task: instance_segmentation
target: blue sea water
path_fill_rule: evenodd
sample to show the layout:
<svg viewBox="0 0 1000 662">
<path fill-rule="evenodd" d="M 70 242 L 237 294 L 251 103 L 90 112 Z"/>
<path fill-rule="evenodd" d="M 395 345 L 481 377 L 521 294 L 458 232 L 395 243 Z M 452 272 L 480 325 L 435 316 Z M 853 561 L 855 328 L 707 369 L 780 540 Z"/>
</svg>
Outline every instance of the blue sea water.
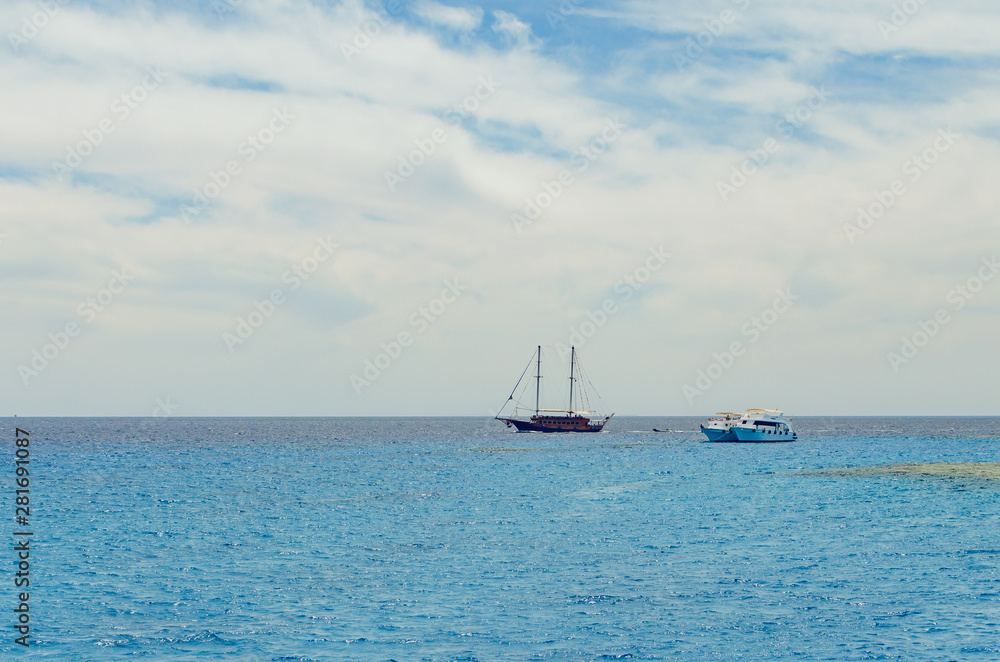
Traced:
<svg viewBox="0 0 1000 662">
<path fill-rule="evenodd" d="M 603 434 L 516 434 L 493 420 L 473 418 L 411 419 L 17 419 L 4 419 L 10 460 L 0 463 L 0 503 L 12 533 L 14 424 L 31 433 L 31 615 L 33 646 L 27 651 L 14 644 L 14 552 L 0 552 L 6 576 L 0 587 L 3 659 L 88 660 L 690 660 L 1000 660 L 1000 485 L 985 480 L 878 476 L 803 475 L 802 471 L 907 462 L 1000 461 L 1000 418 L 799 418 L 795 444 L 703 444 L 695 418 L 614 418 Z"/>
</svg>

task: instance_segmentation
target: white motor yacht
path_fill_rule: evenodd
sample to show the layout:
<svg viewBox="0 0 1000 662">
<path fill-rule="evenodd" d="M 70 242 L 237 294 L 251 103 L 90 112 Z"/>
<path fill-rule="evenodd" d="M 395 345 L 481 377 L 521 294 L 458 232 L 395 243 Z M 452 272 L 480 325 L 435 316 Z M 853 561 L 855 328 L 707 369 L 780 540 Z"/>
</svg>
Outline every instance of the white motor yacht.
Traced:
<svg viewBox="0 0 1000 662">
<path fill-rule="evenodd" d="M 741 420 L 732 426 L 730 430 L 738 442 L 789 442 L 797 439 L 797 434 L 792 428 L 790 420 L 784 417 L 783 412 L 775 410 L 755 409 L 749 409 Z"/>
<path fill-rule="evenodd" d="M 710 441 L 719 442 L 790 442 L 797 439 L 797 434 L 792 428 L 791 422 L 780 410 L 750 409 L 743 414 L 719 413 L 700 428 Z"/>
</svg>

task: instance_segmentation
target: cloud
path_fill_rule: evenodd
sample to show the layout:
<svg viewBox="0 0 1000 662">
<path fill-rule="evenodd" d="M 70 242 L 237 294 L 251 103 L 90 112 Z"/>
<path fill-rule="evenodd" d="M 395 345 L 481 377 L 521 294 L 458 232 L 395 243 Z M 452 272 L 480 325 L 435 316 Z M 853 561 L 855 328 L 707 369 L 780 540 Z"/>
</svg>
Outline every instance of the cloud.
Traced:
<svg viewBox="0 0 1000 662">
<path fill-rule="evenodd" d="M 531 38 L 532 32 L 530 25 L 523 22 L 514 14 L 503 10 L 496 10 L 492 12 L 494 17 L 494 22 L 492 26 L 492 30 L 503 36 L 512 43 L 525 44 Z"/>
<path fill-rule="evenodd" d="M 755 394 L 796 413 L 986 411 L 987 378 L 949 379 L 1000 356 L 988 336 L 1000 317 L 1000 283 L 988 285 L 916 361 L 920 390 L 887 373 L 885 354 L 908 329 L 943 304 L 948 290 L 973 275 L 988 246 L 998 245 L 993 175 L 1000 164 L 996 48 L 983 35 L 1000 14 L 981 5 L 944 8 L 928 3 L 886 43 L 875 23 L 884 17 L 865 4 L 753 5 L 681 69 L 673 61 L 721 10 L 638 1 L 600 19 L 584 7 L 541 37 L 511 12 L 494 11 L 492 31 L 480 32 L 481 10 L 422 3 L 418 13 L 375 14 L 358 2 L 327 6 L 265 1 L 239 4 L 229 13 L 122 7 L 113 12 L 71 3 L 14 53 L 0 52 L 1 120 L 19 129 L 0 135 L 0 269 L 11 287 L 0 289 L 6 319 L 0 400 L 19 413 L 148 414 L 155 398 L 170 392 L 186 414 L 481 414 L 509 391 L 509 368 L 538 344 L 561 342 L 662 244 L 675 257 L 581 348 L 606 401 L 621 412 L 658 414 L 743 406 Z M 804 298 L 705 399 L 689 407 L 679 389 L 786 286 Z M 134 268 L 137 281 L 26 389 L 15 370 L 125 263 Z M 471 288 L 359 399 L 347 378 L 410 324 L 409 315 L 439 294 L 444 279 L 458 276 Z M 289 289 L 287 302 L 233 355 L 220 339 L 276 288 Z M 853 245 L 842 228 L 902 177 L 908 191 Z M 292 291 L 281 276 L 327 235 L 343 247 Z M 902 167 L 948 126 L 962 137 L 914 182 Z M 24 1 L 0 7 L 2 23 L 18 27 L 38 6 Z M 522 235 L 511 224 L 528 200 L 546 209 Z M 212 192 L 211 202 L 187 225 L 179 212 L 197 192 Z M 60 182 L 51 167 L 71 150 L 89 152 Z M 725 202 L 717 192 L 742 166 L 752 174 Z M 760 165 L 744 166 L 770 137 L 779 145 Z M 628 128 L 610 144 L 600 135 L 615 116 Z M 149 66 L 163 69 L 163 83 L 139 92 Z M 393 192 L 385 179 L 403 165 L 414 172 Z M 270 128 L 275 111 L 295 116 L 279 133 Z M 878 384 L 875 397 L 858 398 L 859 384 Z M 463 44 L 427 22 L 463 32 Z M 815 87 L 828 98 L 810 109 Z"/>
<path fill-rule="evenodd" d="M 478 7 L 468 9 L 441 4 L 430 0 L 421 0 L 410 7 L 411 11 L 431 23 L 449 28 L 457 31 L 466 32 L 472 31 L 480 25 L 484 13 L 482 9 Z"/>
</svg>

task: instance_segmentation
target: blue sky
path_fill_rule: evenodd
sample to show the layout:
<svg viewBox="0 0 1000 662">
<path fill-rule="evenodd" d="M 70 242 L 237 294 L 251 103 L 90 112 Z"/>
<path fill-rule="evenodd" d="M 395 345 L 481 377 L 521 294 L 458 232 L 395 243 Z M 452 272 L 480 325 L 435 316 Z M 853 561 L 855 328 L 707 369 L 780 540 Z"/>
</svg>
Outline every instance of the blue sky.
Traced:
<svg viewBox="0 0 1000 662">
<path fill-rule="evenodd" d="M 6 2 L 0 14 L 8 44 L 0 52 L 5 127 L 0 152 L 0 265 L 4 313 L 0 415 L 148 415 L 168 398 L 176 415 L 486 415 L 502 403 L 535 345 L 557 346 L 582 337 L 580 353 L 605 402 L 619 414 L 686 415 L 767 405 L 796 414 L 996 414 L 993 366 L 1000 287 L 990 265 L 999 242 L 993 177 L 1000 162 L 998 9 L 986 2 L 926 3 L 911 15 L 893 15 L 894 3 L 727 0 L 712 2 L 401 2 L 398 6 L 356 2 L 71 2 L 46 16 L 35 2 Z M 655 271 L 645 266 L 655 250 L 672 256 Z M 859 208 L 883 212 L 860 228 Z M 596 322 L 608 300 L 616 311 Z"/>
</svg>

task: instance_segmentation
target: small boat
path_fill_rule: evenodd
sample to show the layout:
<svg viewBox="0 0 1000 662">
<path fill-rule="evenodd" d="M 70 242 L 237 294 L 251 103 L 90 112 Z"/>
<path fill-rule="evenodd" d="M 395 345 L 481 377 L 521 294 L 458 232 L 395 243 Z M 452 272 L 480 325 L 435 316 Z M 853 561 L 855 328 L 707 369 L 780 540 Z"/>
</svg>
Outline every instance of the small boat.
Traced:
<svg viewBox="0 0 1000 662">
<path fill-rule="evenodd" d="M 750 409 L 744 414 L 725 413 L 716 415 L 715 419 L 709 419 L 708 425 L 702 425 L 701 428 L 710 441 L 721 442 L 789 442 L 797 440 L 797 434 L 792 428 L 791 422 L 780 410 Z"/>
<path fill-rule="evenodd" d="M 703 433 L 707 436 L 709 441 L 716 442 L 727 442 L 738 441 L 731 431 L 731 427 L 746 415 L 742 413 L 724 412 L 717 412 L 714 416 L 708 419 L 707 423 L 700 426 Z"/>
<path fill-rule="evenodd" d="M 542 347 L 539 346 L 504 406 L 495 418 L 520 432 L 600 432 L 614 414 L 605 416 L 589 411 L 589 392 L 585 387 L 590 383 L 583 375 L 575 350 L 575 346 L 571 347 L 569 404 L 567 409 L 540 409 Z M 536 365 L 535 386 L 535 405 L 532 416 L 526 416 L 532 409 L 524 407 L 515 395 L 533 361 Z M 514 403 L 513 412 L 507 415 L 502 415 L 504 410 L 512 401 Z M 584 409 L 574 410 L 574 397 L 576 393 L 577 402 L 585 405 Z M 590 384 L 590 388 L 598 398 L 595 388 Z M 528 388 L 526 383 L 521 395 Z"/>
</svg>

